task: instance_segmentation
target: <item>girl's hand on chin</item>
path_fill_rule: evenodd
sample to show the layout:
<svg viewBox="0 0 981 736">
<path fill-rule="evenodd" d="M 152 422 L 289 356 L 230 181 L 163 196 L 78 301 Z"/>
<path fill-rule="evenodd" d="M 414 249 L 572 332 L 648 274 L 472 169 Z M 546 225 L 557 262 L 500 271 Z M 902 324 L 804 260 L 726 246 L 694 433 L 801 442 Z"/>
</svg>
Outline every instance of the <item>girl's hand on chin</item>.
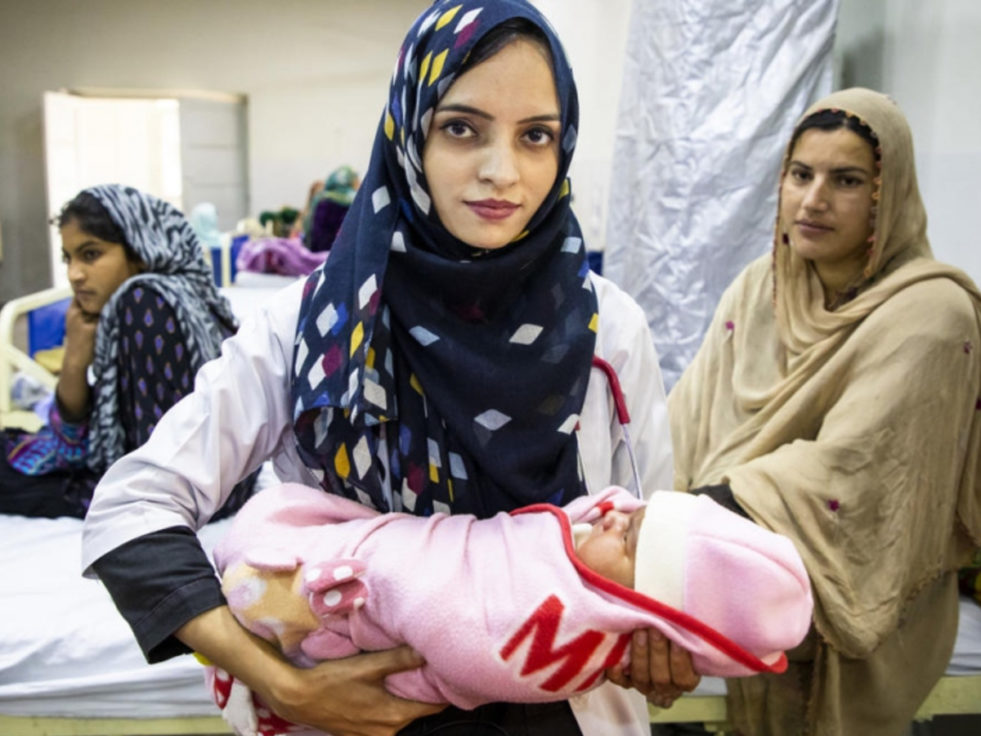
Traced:
<svg viewBox="0 0 981 736">
<path fill-rule="evenodd" d="M 77 300 L 73 299 L 68 308 L 65 319 L 65 360 L 86 367 L 93 361 L 95 337 L 100 315 L 85 312 Z"/>
</svg>

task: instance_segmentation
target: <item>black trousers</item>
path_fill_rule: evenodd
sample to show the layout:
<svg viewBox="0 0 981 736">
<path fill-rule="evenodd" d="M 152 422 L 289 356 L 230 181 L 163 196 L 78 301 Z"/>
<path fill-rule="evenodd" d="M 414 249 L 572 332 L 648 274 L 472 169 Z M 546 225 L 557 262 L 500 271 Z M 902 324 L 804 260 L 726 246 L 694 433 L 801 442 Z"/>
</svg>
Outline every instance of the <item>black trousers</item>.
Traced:
<svg viewBox="0 0 981 736">
<path fill-rule="evenodd" d="M 6 456 L 7 430 L 0 430 L 0 514 L 50 518 L 67 517 L 84 518 L 101 475 L 85 468 L 73 470 L 58 470 L 42 475 L 27 475 L 10 466 Z M 257 470 L 238 483 L 225 503 L 212 517 L 212 521 L 232 515 L 252 496 L 259 471 Z"/>
<path fill-rule="evenodd" d="M 7 432 L 0 429 L 0 513 L 34 517 L 55 518 L 64 516 L 78 518 L 84 518 L 94 489 L 100 476 L 86 469 L 58 471 L 37 476 L 23 474 L 9 465 L 6 455 Z"/>
<path fill-rule="evenodd" d="M 567 701 L 553 703 L 535 704 L 494 703 L 481 706 L 471 711 L 465 711 L 451 706 L 440 713 L 417 720 L 399 732 L 400 736 L 581 736 L 581 732 Z"/>
</svg>

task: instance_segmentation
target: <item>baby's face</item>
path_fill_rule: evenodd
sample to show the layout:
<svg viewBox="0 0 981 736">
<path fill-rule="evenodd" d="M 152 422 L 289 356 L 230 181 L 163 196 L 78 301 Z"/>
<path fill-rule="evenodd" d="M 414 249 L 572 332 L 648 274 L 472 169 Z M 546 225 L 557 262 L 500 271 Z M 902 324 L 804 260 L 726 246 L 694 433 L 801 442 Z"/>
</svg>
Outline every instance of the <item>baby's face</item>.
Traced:
<svg viewBox="0 0 981 736">
<path fill-rule="evenodd" d="M 594 524 L 589 534 L 577 547 L 577 556 L 590 569 L 626 587 L 633 588 L 636 551 L 638 537 L 646 506 L 642 507 L 629 514 L 614 510 L 609 511 L 599 521 Z"/>
</svg>

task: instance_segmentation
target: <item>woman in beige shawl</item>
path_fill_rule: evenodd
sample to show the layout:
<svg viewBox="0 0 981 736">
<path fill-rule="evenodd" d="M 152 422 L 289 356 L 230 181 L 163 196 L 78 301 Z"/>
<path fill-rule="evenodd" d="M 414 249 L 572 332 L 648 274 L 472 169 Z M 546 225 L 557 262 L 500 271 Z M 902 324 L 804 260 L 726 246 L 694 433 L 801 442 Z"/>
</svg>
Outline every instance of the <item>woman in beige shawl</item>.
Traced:
<svg viewBox="0 0 981 736">
<path fill-rule="evenodd" d="M 688 490 L 717 484 L 715 491 L 760 524 L 794 539 L 811 576 L 815 595 L 814 625 L 806 642 L 791 654 L 787 673 L 728 682 L 730 717 L 743 734 L 900 734 L 947 665 L 956 633 L 958 607 L 955 570 L 981 541 L 981 497 L 978 461 L 981 442 L 981 296 L 966 274 L 933 260 L 926 234 L 926 217 L 916 181 L 911 135 L 902 113 L 888 97 L 868 90 L 852 89 L 833 94 L 810 108 L 796 130 L 783 161 L 774 252 L 750 264 L 725 292 L 701 349 L 669 397 L 676 456 L 676 487 Z"/>
</svg>

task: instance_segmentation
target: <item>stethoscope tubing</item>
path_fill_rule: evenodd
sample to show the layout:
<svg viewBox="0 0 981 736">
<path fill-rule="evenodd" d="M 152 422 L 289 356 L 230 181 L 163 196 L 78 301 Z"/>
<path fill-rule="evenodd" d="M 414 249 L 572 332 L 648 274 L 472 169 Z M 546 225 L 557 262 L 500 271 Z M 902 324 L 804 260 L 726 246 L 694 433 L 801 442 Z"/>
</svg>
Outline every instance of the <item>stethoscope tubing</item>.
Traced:
<svg viewBox="0 0 981 736">
<path fill-rule="evenodd" d="M 640 473 L 629 431 L 628 426 L 631 421 L 625 398 L 617 373 L 611 364 L 595 354 L 592 358 L 592 367 L 601 370 L 605 376 L 613 399 L 615 411 L 621 430 L 631 466 L 634 484 L 633 491 L 638 499 L 643 499 L 643 494 Z"/>
</svg>

